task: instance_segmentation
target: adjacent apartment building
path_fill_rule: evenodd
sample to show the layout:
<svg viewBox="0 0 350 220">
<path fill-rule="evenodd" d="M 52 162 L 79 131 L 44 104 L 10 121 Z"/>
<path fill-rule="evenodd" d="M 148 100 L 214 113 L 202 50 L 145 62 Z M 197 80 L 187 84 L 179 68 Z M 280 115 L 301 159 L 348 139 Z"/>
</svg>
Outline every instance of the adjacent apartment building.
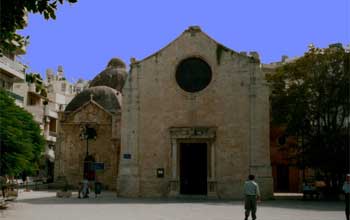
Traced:
<svg viewBox="0 0 350 220">
<path fill-rule="evenodd" d="M 16 60 L 16 54 L 6 54 L 0 53 L 0 88 L 2 88 L 6 90 L 10 96 L 14 98 L 17 105 L 23 107 L 24 107 L 24 97 L 22 93 L 15 93 L 14 90 L 14 83 L 19 83 L 17 82 L 23 83 L 25 80 L 25 72 L 26 66 Z"/>
<path fill-rule="evenodd" d="M 54 165 L 53 164 L 55 157 L 54 151 L 57 137 L 57 129 L 58 111 L 64 111 L 66 106 L 76 94 L 85 89 L 88 85 L 88 81 L 80 79 L 74 84 L 69 82 L 65 79 L 62 66 L 59 66 L 55 74 L 51 69 L 47 69 L 45 81 L 41 78 L 40 74 L 33 73 L 27 74 L 25 72 L 26 66 L 15 60 L 17 56 L 3 55 L 0 58 L 0 87 L 5 89 L 10 96 L 14 98 L 17 105 L 23 108 L 32 114 L 34 119 L 39 125 L 46 142 L 45 152 L 46 162 L 44 175 L 51 179 L 52 179 Z"/>
</svg>

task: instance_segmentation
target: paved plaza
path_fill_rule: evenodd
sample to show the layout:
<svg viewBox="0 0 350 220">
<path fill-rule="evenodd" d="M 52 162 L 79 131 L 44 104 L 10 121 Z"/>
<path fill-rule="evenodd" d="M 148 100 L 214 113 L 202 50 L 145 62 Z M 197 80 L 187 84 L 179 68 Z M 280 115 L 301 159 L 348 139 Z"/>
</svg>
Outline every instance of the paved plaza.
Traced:
<svg viewBox="0 0 350 220">
<path fill-rule="evenodd" d="M 55 198 L 55 192 L 42 192 L 20 192 L 18 199 L 10 204 L 8 210 L 0 210 L 0 219 L 13 220 L 101 220 L 108 220 L 112 219 L 127 220 L 202 220 L 243 220 L 243 201 L 231 201 L 209 200 L 197 198 L 167 199 L 134 199 L 118 198 L 111 192 L 105 192 L 98 198 L 78 199 L 76 193 L 70 198 Z M 345 219 L 342 202 L 308 201 L 303 201 L 302 200 L 281 200 L 263 201 L 258 208 L 258 220 L 341 220 Z"/>
</svg>

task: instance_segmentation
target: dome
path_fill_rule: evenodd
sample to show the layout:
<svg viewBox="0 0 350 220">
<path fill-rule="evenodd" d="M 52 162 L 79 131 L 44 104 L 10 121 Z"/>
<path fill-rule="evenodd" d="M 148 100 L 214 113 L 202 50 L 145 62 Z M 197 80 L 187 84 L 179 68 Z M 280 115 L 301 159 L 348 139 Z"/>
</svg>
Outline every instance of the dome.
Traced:
<svg viewBox="0 0 350 220">
<path fill-rule="evenodd" d="M 116 111 L 120 109 L 120 104 L 118 100 L 118 91 L 109 87 L 105 86 L 98 86 L 90 88 L 89 88 L 82 91 L 81 93 L 77 94 L 67 106 L 65 110 L 66 111 L 74 111 L 85 104 L 86 103 L 90 101 L 92 95 L 93 102 L 94 101 L 100 105 L 105 109 L 110 112 L 113 113 L 118 112 Z"/>
<path fill-rule="evenodd" d="M 121 59 L 117 58 L 112 58 L 109 62 L 107 66 L 107 68 L 109 67 L 120 68 L 124 68 L 125 70 L 126 66 L 125 64 Z"/>
<path fill-rule="evenodd" d="M 107 86 L 117 90 L 118 91 L 122 91 L 127 75 L 124 62 L 117 58 L 112 58 L 109 62 L 106 69 L 104 70 L 93 79 L 90 84 L 90 87 L 101 86 Z"/>
</svg>

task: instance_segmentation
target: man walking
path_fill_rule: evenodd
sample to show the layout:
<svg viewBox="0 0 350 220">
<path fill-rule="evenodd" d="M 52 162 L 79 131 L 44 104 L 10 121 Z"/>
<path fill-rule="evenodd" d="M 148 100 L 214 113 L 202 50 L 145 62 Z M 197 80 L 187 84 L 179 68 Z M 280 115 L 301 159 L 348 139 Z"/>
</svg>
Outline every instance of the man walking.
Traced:
<svg viewBox="0 0 350 220">
<path fill-rule="evenodd" d="M 345 194 L 345 209 L 346 219 L 349 220 L 350 210 L 350 174 L 347 174 L 346 179 L 346 180 L 343 185 L 343 190 Z"/>
<path fill-rule="evenodd" d="M 254 220 L 256 219 L 257 201 L 260 201 L 260 192 L 258 184 L 254 181 L 255 177 L 254 175 L 249 175 L 247 180 L 244 185 L 245 205 L 245 220 L 249 220 L 248 219 L 251 211 L 252 219 Z"/>
</svg>

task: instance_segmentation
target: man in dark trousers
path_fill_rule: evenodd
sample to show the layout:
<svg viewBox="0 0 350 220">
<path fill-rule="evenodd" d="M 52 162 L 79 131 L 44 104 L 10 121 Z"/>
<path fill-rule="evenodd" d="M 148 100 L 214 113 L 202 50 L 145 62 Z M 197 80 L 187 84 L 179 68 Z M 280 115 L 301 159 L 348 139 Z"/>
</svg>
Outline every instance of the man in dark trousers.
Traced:
<svg viewBox="0 0 350 220">
<path fill-rule="evenodd" d="M 249 175 L 247 180 L 244 185 L 245 206 L 245 220 L 249 220 L 248 219 L 251 211 L 252 219 L 254 220 L 256 219 L 257 201 L 260 201 L 260 194 L 259 185 L 254 181 L 255 177 L 254 175 Z"/>
<path fill-rule="evenodd" d="M 346 179 L 346 180 L 343 185 L 343 190 L 345 194 L 345 209 L 346 219 L 349 220 L 350 210 L 350 174 L 347 174 Z"/>
</svg>

